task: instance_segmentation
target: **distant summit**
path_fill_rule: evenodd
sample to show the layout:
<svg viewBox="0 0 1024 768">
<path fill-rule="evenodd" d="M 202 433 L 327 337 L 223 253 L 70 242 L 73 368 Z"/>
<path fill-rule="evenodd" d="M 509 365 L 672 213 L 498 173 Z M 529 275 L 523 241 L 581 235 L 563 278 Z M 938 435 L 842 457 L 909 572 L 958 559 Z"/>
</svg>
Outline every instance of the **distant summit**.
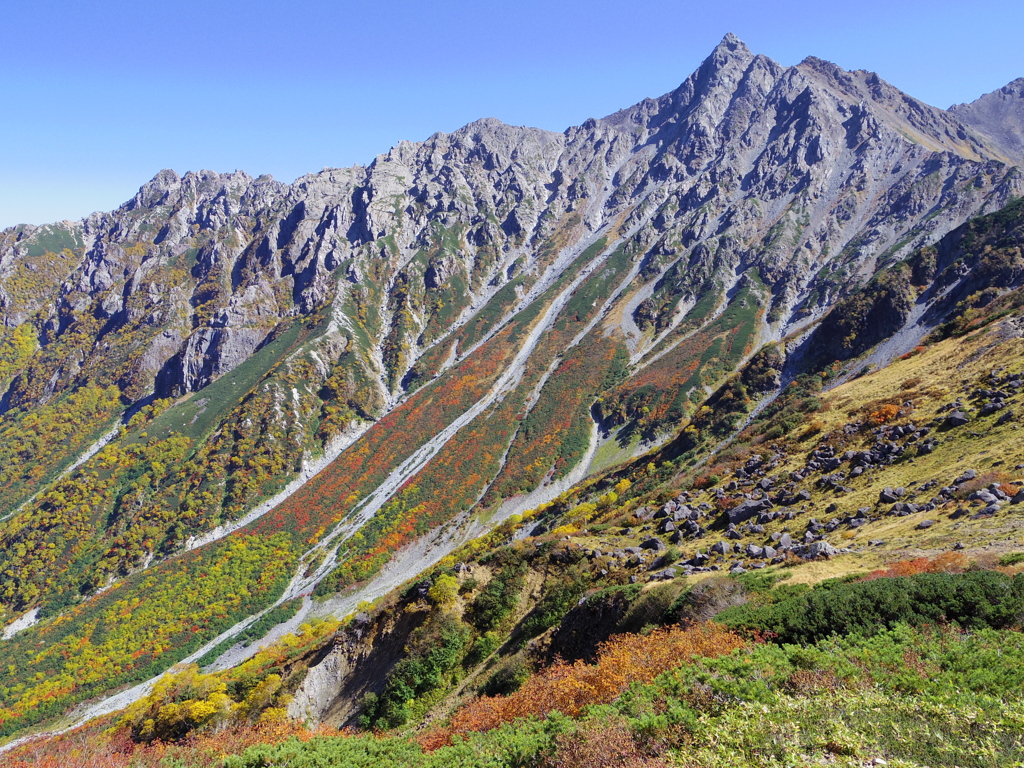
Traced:
<svg viewBox="0 0 1024 768">
<path fill-rule="evenodd" d="M 1024 163 L 1024 78 L 1017 78 L 1002 88 L 987 94 L 968 104 L 953 105 L 949 110 L 955 116 L 990 140 L 999 150 L 1016 163 Z"/>
</svg>

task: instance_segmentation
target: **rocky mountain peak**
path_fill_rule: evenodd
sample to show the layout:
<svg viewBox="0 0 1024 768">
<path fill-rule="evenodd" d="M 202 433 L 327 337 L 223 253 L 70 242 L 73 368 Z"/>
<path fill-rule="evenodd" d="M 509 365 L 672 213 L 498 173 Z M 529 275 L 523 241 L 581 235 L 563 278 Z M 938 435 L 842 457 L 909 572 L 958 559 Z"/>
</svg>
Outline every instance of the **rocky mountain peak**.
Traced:
<svg viewBox="0 0 1024 768">
<path fill-rule="evenodd" d="M 710 132 L 719 123 L 737 92 L 754 90 L 764 95 L 783 68 L 767 57 L 753 54 L 745 44 L 733 34 L 728 33 L 696 70 L 675 90 L 658 98 L 650 98 L 606 117 L 601 123 L 639 133 L 637 141 L 649 140 L 659 144 L 684 138 L 689 132 L 683 125 L 699 125 L 698 133 Z"/>
<path fill-rule="evenodd" d="M 960 104 L 950 107 L 949 112 L 991 141 L 995 147 L 1013 161 L 1019 164 L 1024 163 L 1024 103 L 1024 78 L 1017 78 L 1003 87 L 985 95 L 968 104 Z"/>
<path fill-rule="evenodd" d="M 751 59 L 753 55 L 745 43 L 741 40 L 732 32 L 727 32 L 713 51 L 710 58 L 727 58 L 732 56 L 736 56 Z"/>
<path fill-rule="evenodd" d="M 931 106 L 907 94 L 880 77 L 877 73 L 864 70 L 845 70 L 835 64 L 812 56 L 807 58 L 795 67 L 818 90 L 831 96 L 840 110 L 869 111 L 873 119 L 888 126 L 913 142 L 933 151 L 948 151 L 971 160 L 990 159 L 1006 160 L 1005 153 L 987 145 L 960 120 L 943 110 Z"/>
<path fill-rule="evenodd" d="M 743 74 L 755 58 L 749 48 L 733 34 L 729 32 L 697 69 L 676 92 L 678 104 L 687 104 L 700 97 L 713 97 L 716 93 L 733 89 L 740 81 Z"/>
<path fill-rule="evenodd" d="M 180 188 L 181 182 L 180 176 L 173 169 L 162 169 L 150 181 L 143 184 L 136 196 L 126 205 L 130 209 L 137 207 L 149 207 L 159 204 L 172 192 Z"/>
</svg>

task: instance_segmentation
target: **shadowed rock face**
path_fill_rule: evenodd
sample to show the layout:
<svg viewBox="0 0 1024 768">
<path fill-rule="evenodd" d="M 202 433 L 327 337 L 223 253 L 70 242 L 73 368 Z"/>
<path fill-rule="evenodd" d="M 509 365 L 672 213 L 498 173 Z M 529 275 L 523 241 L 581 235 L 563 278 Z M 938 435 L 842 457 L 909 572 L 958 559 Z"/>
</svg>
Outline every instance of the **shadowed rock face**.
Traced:
<svg viewBox="0 0 1024 768">
<path fill-rule="evenodd" d="M 955 105 L 949 109 L 949 113 L 972 129 L 990 140 L 991 144 L 1014 163 L 1024 162 L 1024 78 L 1018 78 L 1002 88 L 987 94 L 968 104 Z"/>
</svg>

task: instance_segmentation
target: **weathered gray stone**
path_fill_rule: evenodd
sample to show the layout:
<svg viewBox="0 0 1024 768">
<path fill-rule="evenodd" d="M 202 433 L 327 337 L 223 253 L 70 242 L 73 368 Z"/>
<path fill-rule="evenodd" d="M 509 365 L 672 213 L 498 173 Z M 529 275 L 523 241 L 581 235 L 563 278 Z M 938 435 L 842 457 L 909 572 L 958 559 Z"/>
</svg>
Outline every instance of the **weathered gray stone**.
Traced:
<svg viewBox="0 0 1024 768">
<path fill-rule="evenodd" d="M 820 557 L 830 557 L 838 554 L 838 550 L 826 541 L 823 540 L 810 543 L 806 548 L 803 556 L 807 559 L 814 559 Z"/>
<path fill-rule="evenodd" d="M 759 500 L 746 500 L 731 509 L 727 510 L 726 515 L 730 523 L 737 525 L 750 519 L 757 516 L 757 514 L 772 507 L 771 502 L 767 499 L 761 499 Z"/>
<path fill-rule="evenodd" d="M 968 416 L 963 412 L 958 410 L 952 412 L 945 417 L 945 424 L 950 427 L 958 427 L 967 424 L 970 420 Z"/>
</svg>

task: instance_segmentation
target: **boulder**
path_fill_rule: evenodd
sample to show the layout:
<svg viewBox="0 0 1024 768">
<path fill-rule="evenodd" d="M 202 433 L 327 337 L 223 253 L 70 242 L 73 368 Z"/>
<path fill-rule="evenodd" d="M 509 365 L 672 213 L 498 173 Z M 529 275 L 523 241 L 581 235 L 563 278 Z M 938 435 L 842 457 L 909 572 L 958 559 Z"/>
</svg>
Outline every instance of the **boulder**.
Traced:
<svg viewBox="0 0 1024 768">
<path fill-rule="evenodd" d="M 746 500 L 731 509 L 727 510 L 726 514 L 729 522 L 733 524 L 738 524 L 746 521 L 756 516 L 761 512 L 769 509 L 772 505 L 768 499 L 761 499 L 757 500 Z"/>
<path fill-rule="evenodd" d="M 970 419 L 963 411 L 955 410 L 946 416 L 945 423 L 948 427 L 957 427 L 968 423 Z"/>
<path fill-rule="evenodd" d="M 820 557 L 830 557 L 838 554 L 838 550 L 825 540 L 811 542 L 807 547 L 803 556 L 807 559 L 814 559 Z"/>
<path fill-rule="evenodd" d="M 965 482 L 976 479 L 978 473 L 973 469 L 969 469 L 964 472 L 955 480 L 954 479 L 953 485 L 958 485 Z"/>
</svg>

